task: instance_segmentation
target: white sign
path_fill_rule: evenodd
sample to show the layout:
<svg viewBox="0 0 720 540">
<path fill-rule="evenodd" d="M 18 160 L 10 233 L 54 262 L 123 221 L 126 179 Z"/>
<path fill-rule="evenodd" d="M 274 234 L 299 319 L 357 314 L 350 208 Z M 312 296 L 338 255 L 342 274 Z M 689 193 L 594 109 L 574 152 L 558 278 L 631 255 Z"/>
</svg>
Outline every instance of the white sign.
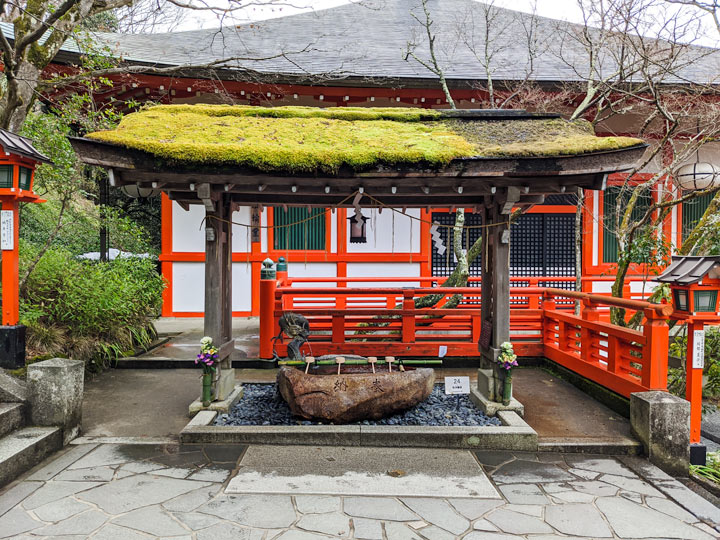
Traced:
<svg viewBox="0 0 720 540">
<path fill-rule="evenodd" d="M 446 356 L 447 352 L 447 346 L 445 345 L 440 345 L 439 348 L 438 352 L 438 356 L 439 358 L 443 358 Z"/>
<path fill-rule="evenodd" d="M 445 377 L 445 395 L 466 394 L 470 394 L 470 381 L 468 376 L 462 376 L 460 377 Z"/>
<path fill-rule="evenodd" d="M 695 330 L 693 333 L 692 369 L 703 369 L 704 367 L 705 334 L 704 330 Z"/>
<path fill-rule="evenodd" d="M 2 210 L 0 213 L 0 249 L 5 250 L 14 250 L 14 215 L 12 210 Z"/>
</svg>

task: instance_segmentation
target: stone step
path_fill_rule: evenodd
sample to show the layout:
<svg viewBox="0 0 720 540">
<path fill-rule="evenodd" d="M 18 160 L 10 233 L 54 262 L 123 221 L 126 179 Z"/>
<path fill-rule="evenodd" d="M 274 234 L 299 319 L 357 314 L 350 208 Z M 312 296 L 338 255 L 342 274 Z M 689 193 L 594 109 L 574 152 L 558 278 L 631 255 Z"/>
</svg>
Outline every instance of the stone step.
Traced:
<svg viewBox="0 0 720 540">
<path fill-rule="evenodd" d="M 50 454 L 62 448 L 62 433 L 60 428 L 54 427 L 25 427 L 14 431 L 0 439 L 0 488 L 8 483 L 25 471 L 37 464 Z"/>
<path fill-rule="evenodd" d="M 0 403 L 0 437 L 3 437 L 9 433 L 22 427 L 25 425 L 24 410 L 24 405 L 20 403 Z"/>
</svg>

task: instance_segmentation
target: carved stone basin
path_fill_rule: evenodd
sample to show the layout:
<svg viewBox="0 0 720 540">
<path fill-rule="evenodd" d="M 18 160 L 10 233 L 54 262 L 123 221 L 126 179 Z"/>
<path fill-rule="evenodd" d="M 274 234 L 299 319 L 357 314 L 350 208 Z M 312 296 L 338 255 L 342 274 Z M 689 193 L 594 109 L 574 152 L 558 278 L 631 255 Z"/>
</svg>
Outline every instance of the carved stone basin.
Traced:
<svg viewBox="0 0 720 540">
<path fill-rule="evenodd" d="M 409 367 L 403 372 L 395 369 L 390 373 L 385 366 L 376 366 L 376 373 L 372 373 L 371 366 L 358 365 L 342 367 L 340 376 L 337 372 L 337 366 L 318 366 L 307 374 L 299 369 L 286 366 L 281 367 L 277 376 L 278 389 L 294 415 L 307 419 L 324 421 L 338 424 L 364 420 L 376 420 L 412 407 L 426 399 L 432 391 L 435 379 L 434 370 L 429 368 L 414 369 Z"/>
</svg>

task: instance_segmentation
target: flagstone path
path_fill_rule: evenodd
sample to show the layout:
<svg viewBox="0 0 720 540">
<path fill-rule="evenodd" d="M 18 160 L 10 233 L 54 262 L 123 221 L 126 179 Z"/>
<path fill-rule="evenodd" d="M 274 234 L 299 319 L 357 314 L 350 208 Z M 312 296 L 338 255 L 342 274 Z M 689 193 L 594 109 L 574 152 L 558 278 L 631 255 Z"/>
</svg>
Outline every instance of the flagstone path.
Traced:
<svg viewBox="0 0 720 540">
<path fill-rule="evenodd" d="M 72 447 L 0 493 L 0 538 L 35 540 L 42 538 L 120 540 L 156 538 L 183 540 L 264 539 L 305 540 L 337 537 L 373 540 L 441 540 L 459 538 L 474 540 L 590 538 L 710 540 L 720 538 L 720 510 L 640 458 L 625 458 L 542 453 L 475 452 L 497 493 L 479 498 L 384 496 L 336 496 L 297 494 L 289 480 L 287 494 L 225 494 L 225 489 L 232 475 L 243 470 L 244 446 L 208 446 L 85 444 Z"/>
</svg>

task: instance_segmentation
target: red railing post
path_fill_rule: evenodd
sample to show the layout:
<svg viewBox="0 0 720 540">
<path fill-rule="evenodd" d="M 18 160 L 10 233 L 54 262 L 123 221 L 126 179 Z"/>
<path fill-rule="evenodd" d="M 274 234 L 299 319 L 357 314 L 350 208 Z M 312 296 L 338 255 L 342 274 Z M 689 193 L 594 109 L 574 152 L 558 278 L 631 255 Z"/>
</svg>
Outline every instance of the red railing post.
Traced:
<svg viewBox="0 0 720 540">
<path fill-rule="evenodd" d="M 545 311 L 553 311 L 556 309 L 555 298 L 550 294 L 546 292 L 543 295 L 542 309 L 543 313 L 541 322 L 543 346 L 550 340 L 550 335 L 554 333 L 554 328 L 550 328 L 551 322 L 545 315 Z M 558 342 L 560 337 L 558 336 Z"/>
<path fill-rule="evenodd" d="M 410 289 L 411 290 L 403 290 L 403 300 L 402 307 L 403 311 L 402 320 L 402 343 L 415 343 L 415 317 L 414 313 L 407 314 L 406 311 L 415 310 L 414 299 L 414 291 Z"/>
<path fill-rule="evenodd" d="M 594 363 L 599 362 L 599 345 L 595 331 L 592 330 L 584 325 L 581 325 L 581 358 L 585 361 Z M 582 304 L 581 317 L 583 321 L 596 322 L 600 320 L 600 313 L 595 303 L 588 299 L 583 299 Z"/>
<path fill-rule="evenodd" d="M 651 390 L 667 390 L 668 354 L 669 350 L 669 328 L 666 317 L 651 308 L 646 308 L 644 312 L 646 319 L 644 326 L 645 345 L 643 349 L 642 366 L 642 385 Z"/>
<path fill-rule="evenodd" d="M 340 344 L 344 343 L 345 339 L 345 318 L 344 314 L 332 314 L 332 344 Z"/>
<path fill-rule="evenodd" d="M 273 357 L 272 350 L 272 338 L 275 334 L 276 322 L 274 311 L 275 305 L 275 295 L 277 284 L 277 280 L 275 271 L 272 267 L 272 260 L 266 259 L 263 263 L 263 267 L 261 271 L 260 288 L 260 296 L 259 357 L 265 359 L 270 359 Z"/>
</svg>

